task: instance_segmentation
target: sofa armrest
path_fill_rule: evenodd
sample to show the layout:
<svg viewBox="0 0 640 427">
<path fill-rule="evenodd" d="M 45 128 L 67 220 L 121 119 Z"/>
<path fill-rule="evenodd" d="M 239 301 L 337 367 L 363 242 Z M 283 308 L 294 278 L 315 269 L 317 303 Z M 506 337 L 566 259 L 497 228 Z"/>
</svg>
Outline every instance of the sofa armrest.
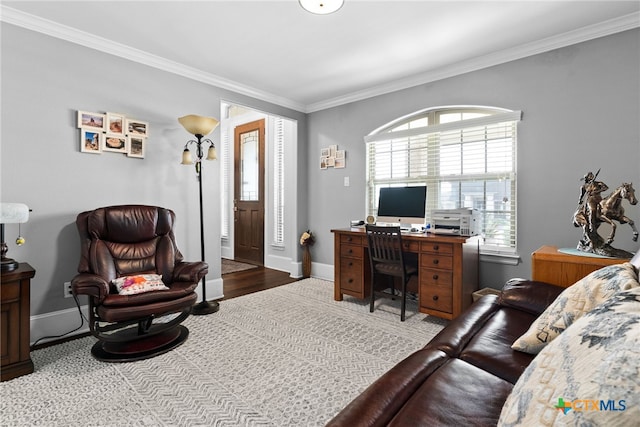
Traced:
<svg viewBox="0 0 640 427">
<path fill-rule="evenodd" d="M 175 265 L 173 275 L 172 282 L 183 282 L 198 283 L 208 272 L 208 264 L 204 262 L 200 261 L 192 262 L 186 262 L 182 261 Z"/>
<path fill-rule="evenodd" d="M 99 275 L 87 273 L 82 273 L 75 276 L 71 281 L 72 291 L 75 295 L 87 295 L 95 299 L 99 302 L 103 301 L 110 292 L 109 283 Z"/>
<path fill-rule="evenodd" d="M 500 309 L 500 305 L 497 303 L 498 295 L 486 295 L 471 305 L 459 316 L 450 322 L 448 326 L 443 329 L 425 345 L 424 349 L 434 349 L 442 351 L 451 357 L 458 357 L 469 342 L 495 313 Z"/>
<path fill-rule="evenodd" d="M 412 354 L 393 367 L 360 394 L 328 423 L 325 427 L 345 427 L 386 426 L 400 409 L 414 394 L 430 375 L 450 359 L 445 353 L 437 350 L 428 350 L 422 349 Z"/>
<path fill-rule="evenodd" d="M 512 279 L 507 282 L 503 288 L 498 301 L 500 305 L 511 307 L 517 309 L 536 315 L 540 315 L 558 296 L 565 288 L 542 282 L 523 279 Z"/>
</svg>

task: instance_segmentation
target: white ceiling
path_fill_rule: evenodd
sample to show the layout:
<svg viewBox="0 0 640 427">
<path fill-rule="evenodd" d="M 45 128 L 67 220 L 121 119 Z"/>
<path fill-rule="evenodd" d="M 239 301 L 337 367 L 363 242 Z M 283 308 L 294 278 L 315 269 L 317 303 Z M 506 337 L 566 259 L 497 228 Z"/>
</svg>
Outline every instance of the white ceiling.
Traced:
<svg viewBox="0 0 640 427">
<path fill-rule="evenodd" d="M 571 44 L 640 26 L 640 1 L 480 1 L 385 1 L 347 0 L 338 12 L 325 16 L 309 14 L 300 7 L 297 0 L 275 1 L 270 0 L 252 1 L 2 1 L 2 20 L 170 71 L 302 111 L 309 112 L 497 64 Z"/>
</svg>

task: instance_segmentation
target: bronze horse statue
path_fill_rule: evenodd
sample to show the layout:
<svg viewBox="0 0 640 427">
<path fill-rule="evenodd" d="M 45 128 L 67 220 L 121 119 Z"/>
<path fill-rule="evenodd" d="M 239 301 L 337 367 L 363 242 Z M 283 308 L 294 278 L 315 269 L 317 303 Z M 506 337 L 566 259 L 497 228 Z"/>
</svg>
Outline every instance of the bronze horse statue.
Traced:
<svg viewBox="0 0 640 427">
<path fill-rule="evenodd" d="M 633 235 L 632 240 L 637 242 L 639 233 L 633 220 L 626 216 L 622 204 L 622 200 L 627 200 L 632 206 L 638 203 L 632 183 L 623 183 L 608 196 L 602 199 L 598 204 L 598 208 L 595 212 L 595 224 L 590 224 L 589 218 L 586 205 L 580 205 L 574 214 L 573 219 L 574 226 L 583 228 L 583 238 L 578 246 L 579 250 L 596 253 L 607 256 L 621 257 L 626 258 L 629 253 L 625 251 L 621 251 L 610 247 L 614 239 L 617 227 L 614 221 L 624 224 L 629 224 L 633 231 Z M 597 233 L 597 229 L 602 222 L 610 224 L 612 229 L 605 242 Z"/>
</svg>

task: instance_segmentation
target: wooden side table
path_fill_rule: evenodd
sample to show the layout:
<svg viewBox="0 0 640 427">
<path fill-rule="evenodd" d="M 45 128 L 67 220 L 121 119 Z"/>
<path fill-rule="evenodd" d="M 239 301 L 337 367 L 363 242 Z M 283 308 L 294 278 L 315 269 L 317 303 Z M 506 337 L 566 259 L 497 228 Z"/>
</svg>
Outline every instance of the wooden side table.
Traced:
<svg viewBox="0 0 640 427">
<path fill-rule="evenodd" d="M 630 259 L 608 258 L 576 255 L 572 255 L 559 252 L 557 246 L 543 246 L 532 253 L 532 279 L 538 281 L 546 282 L 563 287 L 569 287 L 592 272 L 597 270 L 605 266 L 627 262 Z"/>
<path fill-rule="evenodd" d="M 28 263 L 20 263 L 17 269 L 7 272 L 2 272 L 0 284 L 1 315 L 0 330 L 0 352 L 1 358 L 0 381 L 6 381 L 33 372 L 34 366 L 30 356 L 30 281 L 35 275 L 35 271 Z"/>
</svg>

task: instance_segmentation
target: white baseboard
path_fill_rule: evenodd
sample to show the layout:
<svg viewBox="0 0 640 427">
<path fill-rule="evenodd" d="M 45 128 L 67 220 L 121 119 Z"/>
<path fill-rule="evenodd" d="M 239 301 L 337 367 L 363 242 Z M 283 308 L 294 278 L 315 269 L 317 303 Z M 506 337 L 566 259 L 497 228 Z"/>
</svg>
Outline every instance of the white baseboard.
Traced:
<svg viewBox="0 0 640 427">
<path fill-rule="evenodd" d="M 89 326 L 85 320 L 80 329 L 76 329 L 81 325 L 81 318 L 77 307 L 67 309 L 38 315 L 30 316 L 30 344 L 33 344 L 37 339 L 39 344 L 61 339 L 61 335 L 65 334 L 64 337 L 70 337 L 89 332 Z M 88 311 L 88 305 L 81 305 L 82 311 L 87 320 L 89 316 Z M 80 297 L 81 302 L 86 301 L 86 297 Z"/>
<path fill-rule="evenodd" d="M 296 264 L 291 262 L 291 257 L 286 257 L 274 255 L 268 255 L 265 261 L 265 267 L 272 269 L 289 273 L 292 277 L 296 277 L 296 273 L 297 269 Z"/>
<path fill-rule="evenodd" d="M 224 297 L 223 288 L 223 280 L 221 277 L 216 279 L 206 281 L 206 289 L 207 299 L 209 301 L 222 299 Z M 202 299 L 202 284 L 200 283 L 196 290 L 198 297 L 197 301 L 200 302 Z"/>
<path fill-rule="evenodd" d="M 334 281 L 334 264 L 328 264 L 318 263 L 312 262 L 312 277 L 318 278 L 324 280 L 330 281 Z"/>
</svg>

